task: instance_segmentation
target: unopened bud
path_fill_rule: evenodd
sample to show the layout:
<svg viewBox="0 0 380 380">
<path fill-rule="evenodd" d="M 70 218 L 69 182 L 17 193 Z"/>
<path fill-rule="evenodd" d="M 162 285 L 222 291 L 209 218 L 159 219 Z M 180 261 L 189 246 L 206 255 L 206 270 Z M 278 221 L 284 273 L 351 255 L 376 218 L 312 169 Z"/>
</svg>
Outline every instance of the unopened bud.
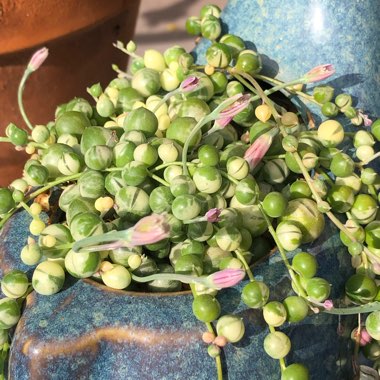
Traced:
<svg viewBox="0 0 380 380">
<path fill-rule="evenodd" d="M 45 235 L 47 236 L 43 236 L 41 240 L 42 245 L 46 247 L 51 248 L 55 246 L 57 241 L 55 237 L 51 235 Z"/>
<path fill-rule="evenodd" d="M 131 40 L 131 42 L 130 40 L 126 46 L 126 50 L 131 53 L 134 53 L 136 51 L 137 47 L 136 43 L 135 42 Z"/>
<path fill-rule="evenodd" d="M 214 341 L 215 337 L 215 334 L 211 332 L 207 331 L 202 334 L 202 338 L 203 342 L 207 343 L 205 344 L 210 344 Z"/>
<path fill-rule="evenodd" d="M 348 94 L 339 94 L 335 99 L 335 104 L 339 107 L 342 112 L 345 112 L 352 104 L 352 99 L 350 95 Z"/>
<path fill-rule="evenodd" d="M 271 110 L 269 106 L 265 104 L 263 104 L 256 107 L 255 112 L 255 116 L 261 121 L 265 123 L 265 122 L 269 120 L 272 115 L 272 114 Z"/>
<path fill-rule="evenodd" d="M 214 358 L 220 355 L 221 350 L 220 349 L 217 345 L 213 344 L 208 347 L 208 354 L 212 357 Z"/>
<path fill-rule="evenodd" d="M 330 86 L 318 86 L 314 88 L 313 92 L 313 96 L 315 100 L 319 103 L 323 104 L 331 101 L 334 95 L 334 88 Z"/>
</svg>

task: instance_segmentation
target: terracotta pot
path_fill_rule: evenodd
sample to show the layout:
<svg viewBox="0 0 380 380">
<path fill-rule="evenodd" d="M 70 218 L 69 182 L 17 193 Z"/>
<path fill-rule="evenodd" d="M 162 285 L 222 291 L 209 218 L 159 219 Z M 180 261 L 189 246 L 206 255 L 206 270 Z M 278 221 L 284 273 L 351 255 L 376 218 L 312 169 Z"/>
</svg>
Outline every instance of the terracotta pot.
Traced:
<svg viewBox="0 0 380 380">
<path fill-rule="evenodd" d="M 126 65 L 127 57 L 112 46 L 112 42 L 118 40 L 128 41 L 132 37 L 138 12 L 139 0 L 115 0 L 107 2 L 100 0 L 67 0 L 63 2 L 58 0 L 20 0 L 16 1 L 0 0 L 0 33 L 1 37 L 0 52 L 0 135 L 4 136 L 4 130 L 10 121 L 21 127 L 26 127 L 20 116 L 17 105 L 17 90 L 24 68 L 33 52 L 42 45 L 49 48 L 50 54 L 43 66 L 29 78 L 24 95 L 25 108 L 32 124 L 41 124 L 54 119 L 54 111 L 56 106 L 76 96 L 86 97 L 86 87 L 98 81 L 105 85 L 114 76 L 110 64 L 115 63 L 122 67 Z M 25 157 L 19 153 L 14 154 L 14 147 L 4 143 L 0 151 L 0 161 L 2 165 L 2 175 L 0 179 L 0 186 L 8 185 L 11 180 L 21 176 Z"/>
</svg>

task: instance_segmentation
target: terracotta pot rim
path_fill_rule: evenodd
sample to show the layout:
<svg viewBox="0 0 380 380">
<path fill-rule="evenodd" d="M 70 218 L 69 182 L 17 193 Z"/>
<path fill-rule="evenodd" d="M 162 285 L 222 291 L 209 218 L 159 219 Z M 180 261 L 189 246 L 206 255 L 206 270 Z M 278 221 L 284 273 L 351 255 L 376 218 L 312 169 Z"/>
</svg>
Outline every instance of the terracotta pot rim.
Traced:
<svg viewBox="0 0 380 380">
<path fill-rule="evenodd" d="M 6 44 L 0 44 L 0 57 L 34 49 L 39 46 L 46 45 L 66 38 L 75 36 L 81 33 L 89 31 L 99 26 L 128 12 L 137 13 L 140 5 L 140 0 L 130 0 L 128 1 L 119 1 L 118 5 L 113 5 L 111 0 L 111 4 L 103 14 L 96 14 L 91 17 L 86 18 L 85 22 L 81 22 L 79 21 L 70 25 L 65 29 L 53 32 L 47 30 L 46 34 L 36 37 L 30 36 L 28 42 L 13 42 L 12 40 Z M 137 18 L 136 16 L 135 23 Z"/>
</svg>

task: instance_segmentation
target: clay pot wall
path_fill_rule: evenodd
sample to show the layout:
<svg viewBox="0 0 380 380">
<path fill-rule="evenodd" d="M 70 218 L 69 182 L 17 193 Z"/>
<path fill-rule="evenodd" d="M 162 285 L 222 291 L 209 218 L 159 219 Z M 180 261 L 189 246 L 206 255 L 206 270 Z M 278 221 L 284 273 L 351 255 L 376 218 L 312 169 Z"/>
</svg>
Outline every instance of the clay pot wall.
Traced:
<svg viewBox="0 0 380 380">
<path fill-rule="evenodd" d="M 44 45 L 48 48 L 50 54 L 43 66 L 29 78 L 24 95 L 24 106 L 32 124 L 42 124 L 54 119 L 55 106 L 77 96 L 87 97 L 86 87 L 97 82 L 106 85 L 115 75 L 110 64 L 115 63 L 124 68 L 128 58 L 111 45 L 117 40 L 127 41 L 132 38 L 138 12 L 139 0 L 64 0 L 0 0 L 0 135 L 4 136 L 5 129 L 10 121 L 21 127 L 26 128 L 17 108 L 17 88 L 25 67 L 34 51 Z M 0 186 L 8 185 L 11 180 L 21 176 L 23 166 L 26 156 L 15 151 L 13 146 L 2 143 L 0 151 Z"/>
</svg>

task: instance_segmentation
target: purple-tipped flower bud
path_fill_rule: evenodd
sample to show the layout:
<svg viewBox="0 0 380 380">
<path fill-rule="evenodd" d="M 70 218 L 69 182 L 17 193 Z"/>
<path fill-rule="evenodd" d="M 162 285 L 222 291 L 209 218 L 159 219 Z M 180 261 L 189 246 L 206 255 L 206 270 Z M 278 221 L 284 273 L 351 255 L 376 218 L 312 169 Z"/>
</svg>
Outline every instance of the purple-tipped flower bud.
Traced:
<svg viewBox="0 0 380 380">
<path fill-rule="evenodd" d="M 360 109 L 359 111 L 359 116 L 363 119 L 364 125 L 365 127 L 369 127 L 371 126 L 373 122 L 368 116 L 369 115 L 364 114 Z"/>
<path fill-rule="evenodd" d="M 249 164 L 251 171 L 255 168 L 265 155 L 272 144 L 273 138 L 279 131 L 275 129 L 272 129 L 258 137 L 250 147 L 249 147 L 245 153 L 244 158 Z"/>
<path fill-rule="evenodd" d="M 92 252 L 94 251 L 111 250 L 123 247 L 132 247 L 155 243 L 169 237 L 170 233 L 170 227 L 165 216 L 157 214 L 152 214 L 141 219 L 132 227 L 126 230 L 120 231 L 111 231 L 104 234 L 92 236 L 77 241 L 73 246 L 73 250 L 77 252 L 82 251 Z"/>
<path fill-rule="evenodd" d="M 304 83 L 309 83 L 321 81 L 329 77 L 335 73 L 335 70 L 332 64 L 325 64 L 324 65 L 320 65 L 315 67 L 312 69 L 307 73 L 305 75 L 303 78 Z"/>
<path fill-rule="evenodd" d="M 129 246 L 138 246 L 155 243 L 169 237 L 170 231 L 170 226 L 167 222 L 165 215 L 152 214 L 139 220 L 131 230 L 130 241 L 128 242 Z"/>
<path fill-rule="evenodd" d="M 323 304 L 323 305 L 326 310 L 330 310 L 334 307 L 333 302 L 334 301 L 327 299 L 329 300 L 325 300 Z"/>
<path fill-rule="evenodd" d="M 235 102 L 222 111 L 220 113 L 216 119 L 215 123 L 215 127 L 220 129 L 226 127 L 236 115 L 246 108 L 251 100 L 251 96 L 248 94 L 237 94 L 225 101 L 230 101 L 235 99 Z"/>
<path fill-rule="evenodd" d="M 371 342 L 372 341 L 372 337 L 369 334 L 365 327 L 361 327 L 360 332 L 360 337 L 359 334 L 358 328 L 355 328 L 351 333 L 351 338 L 356 341 L 358 338 L 359 344 L 360 346 L 364 346 Z"/>
<path fill-rule="evenodd" d="M 198 87 L 199 83 L 199 78 L 195 76 L 190 76 L 185 79 L 185 81 L 184 79 L 180 85 L 180 90 L 181 88 L 182 92 L 188 92 L 192 91 Z"/>
<path fill-rule="evenodd" d="M 213 222 L 217 222 L 219 221 L 219 217 L 221 212 L 221 210 L 217 208 L 213 208 L 206 212 L 205 216 L 207 221 L 213 223 Z"/>
<path fill-rule="evenodd" d="M 219 271 L 212 274 L 207 277 L 207 282 L 209 287 L 218 289 L 230 287 L 237 285 L 245 276 L 245 270 L 241 269 L 224 269 L 226 270 Z"/>
<path fill-rule="evenodd" d="M 233 103 L 228 107 L 222 111 L 220 113 L 218 119 L 222 119 L 226 117 L 230 117 L 232 118 L 235 116 L 248 106 L 249 103 L 252 97 L 248 94 L 237 94 L 226 100 L 233 100 L 235 97 L 235 102 Z"/>
<path fill-rule="evenodd" d="M 36 71 L 43 63 L 46 59 L 49 53 L 47 48 L 45 46 L 34 53 L 28 64 L 28 68 L 32 71 Z"/>
</svg>

